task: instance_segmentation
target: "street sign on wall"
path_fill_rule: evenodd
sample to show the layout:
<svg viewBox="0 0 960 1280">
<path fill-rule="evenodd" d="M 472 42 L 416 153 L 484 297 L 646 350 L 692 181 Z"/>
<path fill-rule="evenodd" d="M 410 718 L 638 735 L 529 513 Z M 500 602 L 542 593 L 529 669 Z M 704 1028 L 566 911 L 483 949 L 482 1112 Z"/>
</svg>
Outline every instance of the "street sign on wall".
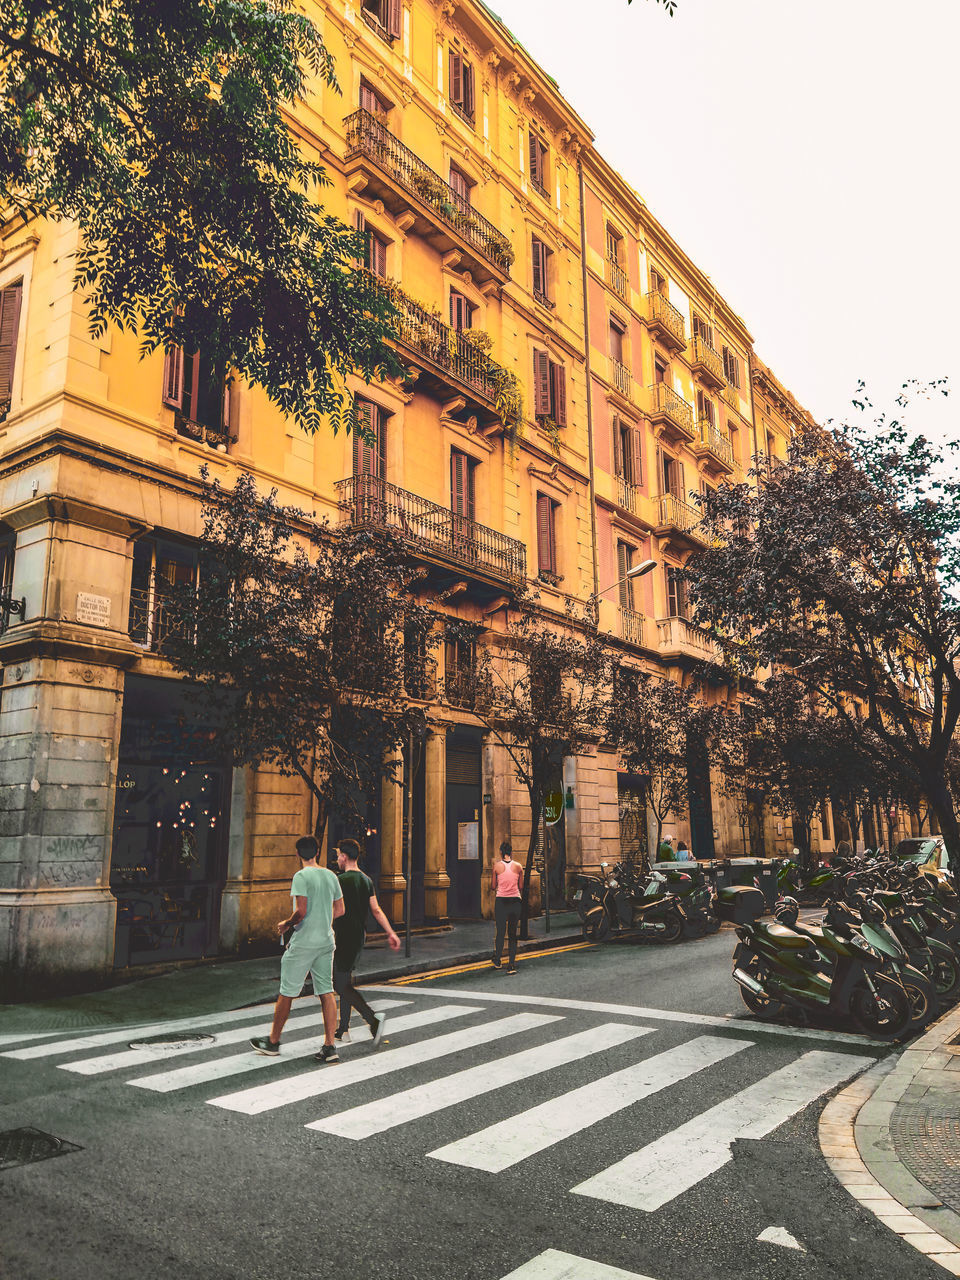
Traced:
<svg viewBox="0 0 960 1280">
<path fill-rule="evenodd" d="M 563 814 L 564 802 L 563 792 L 558 790 L 547 794 L 544 800 L 544 820 L 547 825 L 553 825 L 559 821 Z"/>
</svg>

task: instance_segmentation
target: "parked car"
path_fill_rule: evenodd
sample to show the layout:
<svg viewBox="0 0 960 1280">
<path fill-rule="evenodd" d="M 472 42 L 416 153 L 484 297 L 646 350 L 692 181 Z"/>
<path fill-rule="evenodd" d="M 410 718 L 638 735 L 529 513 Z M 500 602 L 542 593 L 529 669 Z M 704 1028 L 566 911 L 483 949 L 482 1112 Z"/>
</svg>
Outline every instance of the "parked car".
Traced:
<svg viewBox="0 0 960 1280">
<path fill-rule="evenodd" d="M 895 856 L 898 861 L 909 861 L 916 862 L 924 872 L 934 872 L 942 877 L 952 871 L 948 852 L 941 835 L 923 837 L 914 837 L 901 840 L 896 847 Z"/>
</svg>

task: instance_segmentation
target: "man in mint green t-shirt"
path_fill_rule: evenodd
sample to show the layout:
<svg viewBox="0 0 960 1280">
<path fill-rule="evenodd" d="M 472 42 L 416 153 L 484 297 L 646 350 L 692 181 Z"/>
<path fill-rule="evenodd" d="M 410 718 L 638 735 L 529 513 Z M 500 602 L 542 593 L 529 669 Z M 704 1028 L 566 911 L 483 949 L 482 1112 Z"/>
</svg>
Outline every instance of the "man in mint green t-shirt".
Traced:
<svg viewBox="0 0 960 1280">
<path fill-rule="evenodd" d="M 336 1007 L 332 976 L 334 945 L 333 921 L 344 913 L 343 895 L 337 875 L 317 865 L 318 843 L 314 837 L 306 836 L 297 841 L 297 851 L 302 865 L 294 876 L 290 887 L 295 909 L 289 917 L 278 922 L 278 931 L 282 936 L 292 925 L 294 932 L 281 961 L 280 995 L 277 1000 L 270 1036 L 251 1039 L 251 1046 L 263 1055 L 276 1056 L 280 1050 L 280 1038 L 294 999 L 300 994 L 309 972 L 312 976 L 314 992 L 321 1001 L 325 1035 L 324 1047 L 315 1057 L 325 1063 L 340 1061 L 334 1039 Z"/>
</svg>

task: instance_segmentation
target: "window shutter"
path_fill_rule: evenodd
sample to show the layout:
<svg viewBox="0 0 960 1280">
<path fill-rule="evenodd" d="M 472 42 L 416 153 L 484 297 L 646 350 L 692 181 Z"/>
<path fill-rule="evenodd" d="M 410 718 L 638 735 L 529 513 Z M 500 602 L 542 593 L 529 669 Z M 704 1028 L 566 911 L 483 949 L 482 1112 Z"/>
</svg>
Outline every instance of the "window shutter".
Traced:
<svg viewBox="0 0 960 1280">
<path fill-rule="evenodd" d="M 619 601 L 621 608 L 633 608 L 632 582 L 625 577 L 630 568 L 631 548 L 625 543 L 618 541 L 617 546 Z"/>
<path fill-rule="evenodd" d="M 183 410 L 183 395 L 184 355 L 183 348 L 178 345 L 165 352 L 162 397 L 163 403 L 178 410 Z M 0 385 L 0 395 L 2 395 L 2 385 Z"/>
<path fill-rule="evenodd" d="M 552 398 L 553 402 L 553 417 L 558 427 L 565 427 L 567 423 L 565 385 L 565 370 L 562 365 L 551 362 L 550 369 Z"/>
<path fill-rule="evenodd" d="M 631 453 L 631 473 L 630 480 L 633 485 L 638 486 L 643 484 L 642 453 L 640 431 L 635 428 L 631 428 L 628 433 L 628 441 Z"/>
<path fill-rule="evenodd" d="M 463 108 L 465 113 L 471 117 L 473 117 L 475 109 L 474 98 L 474 67 L 468 63 L 463 63 L 462 78 L 463 76 Z"/>
<path fill-rule="evenodd" d="M 359 431 L 354 434 L 354 475 L 359 476 L 383 477 L 385 473 L 385 430 L 380 407 L 368 401 L 357 399 L 357 413 L 361 429 L 375 437 L 375 443 L 370 443 Z"/>
<path fill-rule="evenodd" d="M 223 430 L 228 433 L 230 432 L 231 418 L 231 399 L 232 377 L 224 377 L 223 384 L 222 411 L 221 415 Z"/>
<path fill-rule="evenodd" d="M 676 577 L 676 571 L 669 566 L 666 571 L 667 579 L 668 605 L 668 613 L 670 617 L 675 617 L 679 616 L 679 602 L 678 583 Z"/>
<path fill-rule="evenodd" d="M 619 418 L 614 414 L 612 421 L 613 455 L 613 462 L 614 474 L 618 476 L 624 476 L 621 425 Z"/>
<path fill-rule="evenodd" d="M 658 447 L 656 453 L 656 460 L 659 494 L 666 494 L 668 490 L 666 468 L 666 458 L 662 449 Z"/>
<path fill-rule="evenodd" d="M 386 28 L 388 35 L 394 38 L 400 38 L 402 31 L 402 11 L 401 0 L 387 0 L 386 9 Z"/>
<path fill-rule="evenodd" d="M 463 61 L 460 54 L 451 48 L 449 58 L 449 96 L 451 101 L 462 106 L 463 102 Z"/>
<path fill-rule="evenodd" d="M 685 482 L 685 467 L 682 462 L 676 461 L 676 467 L 678 478 L 678 486 L 677 497 L 686 503 L 687 499 L 687 494 Z"/>
<path fill-rule="evenodd" d="M 529 136 L 529 146 L 530 174 L 531 180 L 541 186 L 543 185 L 542 168 L 542 155 L 539 140 L 531 130 Z"/>
<path fill-rule="evenodd" d="M 468 460 L 466 455 L 457 450 L 451 450 L 451 504 L 454 514 L 461 516 L 467 515 L 467 486 Z"/>
<path fill-rule="evenodd" d="M 547 495 L 537 494 L 537 529 L 538 551 L 538 567 L 541 572 L 556 573 L 553 519 L 553 502 Z"/>
<path fill-rule="evenodd" d="M 545 265 L 544 244 L 534 235 L 531 239 L 532 259 L 533 291 L 544 296 L 546 292 L 545 283 Z"/>
<path fill-rule="evenodd" d="M 0 290 L 0 412 L 11 396 L 14 373 L 22 294 L 22 281 L 18 281 Z"/>
<path fill-rule="evenodd" d="M 379 277 L 386 277 L 386 243 L 378 236 L 372 233 L 368 233 L 368 267 L 373 274 Z"/>
<path fill-rule="evenodd" d="M 200 389 L 200 358 L 199 351 L 191 354 L 185 354 L 183 360 L 182 407 L 183 413 L 189 420 L 196 421 L 198 417 L 198 412 Z"/>
<path fill-rule="evenodd" d="M 547 352 L 535 349 L 533 354 L 534 362 L 534 406 L 535 416 L 540 417 L 550 416 L 550 397 L 551 385 L 550 362 Z"/>
</svg>

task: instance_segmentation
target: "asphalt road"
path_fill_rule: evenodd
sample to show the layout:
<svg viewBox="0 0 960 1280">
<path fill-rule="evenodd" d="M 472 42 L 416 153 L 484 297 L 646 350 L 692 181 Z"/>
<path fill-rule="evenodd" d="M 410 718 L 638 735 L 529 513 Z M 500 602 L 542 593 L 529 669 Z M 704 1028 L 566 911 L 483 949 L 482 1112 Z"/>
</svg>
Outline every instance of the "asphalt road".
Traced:
<svg viewBox="0 0 960 1280">
<path fill-rule="evenodd" d="M 435 1280 L 631 1280 L 861 1280 L 931 1280 L 945 1273 L 890 1233 L 840 1189 L 819 1155 L 815 1123 L 829 1095 L 888 1051 L 857 1037 L 759 1024 L 745 1012 L 729 975 L 733 935 L 727 932 L 674 947 L 610 946 L 522 960 L 517 977 L 485 969 L 377 990 L 375 1000 L 392 1002 L 387 1043 L 376 1052 L 359 1032 L 337 1066 L 319 1067 L 306 1050 L 320 1031 L 315 1001 L 298 1002 L 279 1061 L 248 1053 L 246 1036 L 267 1029 L 267 1011 L 224 1012 L 190 1029 L 216 1039 L 176 1050 L 131 1051 L 129 1030 L 98 1043 L 74 1044 L 74 1033 L 27 1040 L 0 1051 L 0 1131 L 30 1126 L 74 1143 L 80 1151 L 0 1171 L 0 1273 L 9 1280 L 242 1280 L 287 1276 Z M 757 1238 L 773 1227 L 789 1232 L 801 1249 Z"/>
</svg>

